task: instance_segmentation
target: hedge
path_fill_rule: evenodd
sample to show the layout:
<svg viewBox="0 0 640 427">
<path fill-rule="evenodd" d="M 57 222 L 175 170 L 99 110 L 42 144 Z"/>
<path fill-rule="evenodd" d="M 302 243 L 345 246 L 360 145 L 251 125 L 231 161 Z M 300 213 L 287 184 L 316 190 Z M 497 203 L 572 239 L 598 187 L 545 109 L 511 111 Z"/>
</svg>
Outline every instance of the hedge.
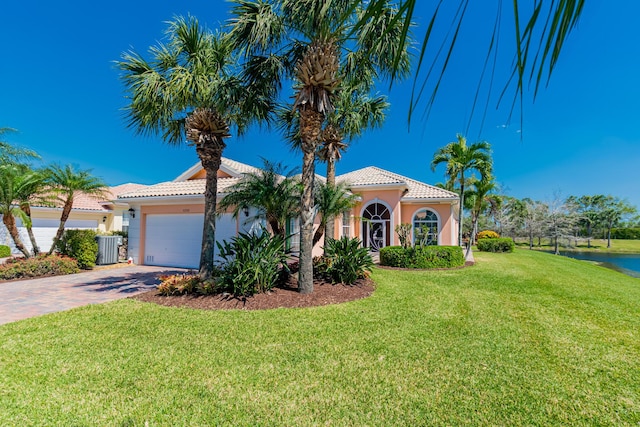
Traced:
<svg viewBox="0 0 640 427">
<path fill-rule="evenodd" d="M 0 258 L 10 257 L 11 255 L 11 248 L 8 246 L 4 245 L 0 245 Z"/>
<path fill-rule="evenodd" d="M 462 248 L 458 246 L 421 246 L 405 248 L 398 246 L 383 247 L 380 251 L 380 264 L 384 266 L 407 268 L 427 269 L 438 268 L 450 268 L 464 266 L 465 260 Z"/>
<path fill-rule="evenodd" d="M 611 239 L 632 240 L 640 240 L 640 228 L 611 228 Z"/>
<path fill-rule="evenodd" d="M 513 240 L 509 238 L 497 238 L 493 239 L 480 239 L 477 243 L 477 247 L 479 251 L 492 252 L 513 252 L 515 247 Z"/>
<path fill-rule="evenodd" d="M 25 278 L 33 278 L 47 276 L 70 274 L 77 273 L 80 271 L 76 260 L 67 257 L 54 255 L 55 256 L 41 256 L 27 259 L 19 258 L 13 258 L 6 263 L 0 266 L 0 280 L 9 280 Z"/>
</svg>

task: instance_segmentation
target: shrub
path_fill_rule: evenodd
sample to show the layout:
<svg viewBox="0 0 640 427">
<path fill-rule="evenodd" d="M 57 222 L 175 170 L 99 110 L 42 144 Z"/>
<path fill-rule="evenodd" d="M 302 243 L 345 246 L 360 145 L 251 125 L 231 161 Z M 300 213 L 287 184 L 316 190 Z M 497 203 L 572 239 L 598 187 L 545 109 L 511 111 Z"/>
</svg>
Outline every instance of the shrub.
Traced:
<svg viewBox="0 0 640 427">
<path fill-rule="evenodd" d="M 611 228 L 611 239 L 636 240 L 640 240 L 640 228 Z"/>
<path fill-rule="evenodd" d="M 324 248 L 324 255 L 321 263 L 324 264 L 324 275 L 334 283 L 341 283 L 349 285 L 353 284 L 359 279 L 367 277 L 373 266 L 373 260 L 367 248 L 361 247 L 360 239 L 354 238 L 343 237 L 339 239 L 327 239 Z"/>
<path fill-rule="evenodd" d="M 261 233 L 240 234 L 229 241 L 218 243 L 219 254 L 222 261 L 220 277 L 220 283 L 221 287 L 237 296 L 249 296 L 256 293 L 269 291 L 276 285 L 281 277 L 281 269 L 287 269 L 285 247 L 285 240 L 280 236 L 272 236 L 263 229 Z"/>
<path fill-rule="evenodd" d="M 380 261 L 381 265 L 405 268 L 430 269 L 435 268 L 451 268 L 463 266 L 465 262 L 464 254 L 462 248 L 458 246 L 417 246 L 413 248 L 404 248 L 397 246 L 391 246 L 380 249 Z"/>
<path fill-rule="evenodd" d="M 490 230 L 486 230 L 479 232 L 476 237 L 477 240 L 486 239 L 496 239 L 500 237 L 498 233 L 494 231 Z"/>
<path fill-rule="evenodd" d="M 10 257 L 11 255 L 11 248 L 8 246 L 4 245 L 0 245 L 0 258 Z"/>
<path fill-rule="evenodd" d="M 412 225 L 407 223 L 403 223 L 395 226 L 395 232 L 397 233 L 401 246 L 405 248 L 411 246 L 411 242 L 410 237 L 411 235 Z"/>
<path fill-rule="evenodd" d="M 513 252 L 515 247 L 513 240 L 509 238 L 499 238 L 495 239 L 480 239 L 477 243 L 477 247 L 479 251 L 492 252 Z"/>
<path fill-rule="evenodd" d="M 9 280 L 25 278 L 33 278 L 46 276 L 61 275 L 77 273 L 80 271 L 76 260 L 69 257 L 54 255 L 52 256 L 42 256 L 26 259 L 20 258 L 16 258 L 0 266 L 0 280 Z"/>
<path fill-rule="evenodd" d="M 60 254 L 68 256 L 77 260 L 79 268 L 86 269 L 90 269 L 94 267 L 97 259 L 98 251 L 98 245 L 96 239 L 96 232 L 92 230 L 87 229 L 83 230 L 66 230 L 61 238 L 56 245 L 56 249 Z"/>
<path fill-rule="evenodd" d="M 160 295 L 169 296 L 189 294 L 195 292 L 200 281 L 200 277 L 195 274 L 188 274 L 180 274 L 160 276 L 161 283 L 158 287 L 158 292 Z"/>
</svg>

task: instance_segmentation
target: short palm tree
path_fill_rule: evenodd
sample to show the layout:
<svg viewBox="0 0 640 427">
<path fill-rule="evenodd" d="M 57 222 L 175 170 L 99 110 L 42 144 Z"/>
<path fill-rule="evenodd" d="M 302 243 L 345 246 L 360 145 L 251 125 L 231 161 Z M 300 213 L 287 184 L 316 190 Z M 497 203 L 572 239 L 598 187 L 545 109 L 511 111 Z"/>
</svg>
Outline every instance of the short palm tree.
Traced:
<svg viewBox="0 0 640 427">
<path fill-rule="evenodd" d="M 313 245 L 319 242 L 323 235 L 327 238 L 334 238 L 334 234 L 325 233 L 328 224 L 334 221 L 335 217 L 351 209 L 357 204 L 358 196 L 349 192 L 346 182 L 333 186 L 326 183 L 318 186 L 315 193 L 317 211 L 321 216 L 320 223 L 314 234 L 313 241 Z"/>
<path fill-rule="evenodd" d="M 459 245 L 462 245 L 462 226 L 464 205 L 465 185 L 469 174 L 475 171 L 479 172 L 483 180 L 492 173 L 492 160 L 489 142 L 482 141 L 467 145 L 465 136 L 458 134 L 456 140 L 437 150 L 431 162 L 431 168 L 434 172 L 438 165 L 444 163 L 446 166 L 445 173 L 449 180 L 457 180 L 459 187 L 459 193 L 460 201 L 458 222 L 459 228 Z"/>
<path fill-rule="evenodd" d="M 301 293 L 313 292 L 312 250 L 313 246 L 315 160 L 325 118 L 335 110 L 335 98 L 341 86 L 341 82 L 350 80 L 350 76 L 340 75 L 341 61 L 354 63 L 360 66 L 367 64 L 379 73 L 378 77 L 391 74 L 394 58 L 397 52 L 406 52 L 407 40 L 400 40 L 401 20 L 395 18 L 395 9 L 389 5 L 382 12 L 364 19 L 365 25 L 354 26 L 364 12 L 359 1 L 328 2 L 324 0 L 235 0 L 231 34 L 237 46 L 250 57 L 272 60 L 279 55 L 288 65 L 279 68 L 295 78 L 295 90 L 293 108 L 299 114 L 300 144 L 303 155 L 301 180 L 303 188 L 301 199 L 300 267 L 298 285 Z M 354 73 L 360 67 L 349 67 Z M 406 62 L 400 62 L 408 67 L 408 56 Z M 385 42 L 381 43 L 381 33 Z"/>
<path fill-rule="evenodd" d="M 253 120 L 267 120 L 272 107 L 270 102 L 276 83 L 257 79 L 245 79 L 236 72 L 236 59 L 232 54 L 233 48 L 225 34 L 214 34 L 201 27 L 196 18 L 179 18 L 168 24 L 167 43 L 150 48 L 151 61 L 134 52 L 125 53 L 117 64 L 123 72 L 122 79 L 128 93 L 130 102 L 126 109 L 130 127 L 142 134 L 160 135 L 168 144 L 183 144 L 186 140 L 189 145 L 193 145 L 206 173 L 204 225 L 199 274 L 204 279 L 211 278 L 214 267 L 216 200 L 217 194 L 217 175 L 226 141 L 230 135 L 230 126 L 235 126 L 241 134 Z"/>
<path fill-rule="evenodd" d="M 471 230 L 467 252 L 469 254 L 471 246 L 475 241 L 475 237 L 478 231 L 478 221 L 481 214 L 487 210 L 487 208 L 496 206 L 499 202 L 499 196 L 491 193 L 498 187 L 493 176 L 489 174 L 480 179 L 473 179 L 472 188 L 465 197 L 465 198 L 471 202 L 470 210 L 471 212 Z"/>
<path fill-rule="evenodd" d="M 4 127 L 0 129 L 0 163 L 14 162 L 16 161 L 30 159 L 35 159 L 39 158 L 38 154 L 31 150 L 13 146 L 9 143 L 3 140 L 4 135 L 16 132 L 14 128 Z"/>
<path fill-rule="evenodd" d="M 62 236 L 65 228 L 65 224 L 68 219 L 72 209 L 75 197 L 80 193 L 99 198 L 104 198 L 108 197 L 108 188 L 105 182 L 101 179 L 92 175 L 90 170 L 79 170 L 75 166 L 69 165 L 62 166 L 58 165 L 51 165 L 45 169 L 46 182 L 62 204 L 62 210 L 59 226 L 48 254 L 51 255 Z"/>
<path fill-rule="evenodd" d="M 11 236 L 17 249 L 21 252 L 28 258 L 32 255 L 22 241 L 19 234 L 16 223 L 16 217 L 20 219 L 27 229 L 31 231 L 31 219 L 27 208 L 30 200 L 42 190 L 44 181 L 42 174 L 36 171 L 31 170 L 27 165 L 12 163 L 0 164 L 0 213 L 3 223 Z M 29 233 L 33 245 L 34 255 L 37 255 L 38 249 L 32 232 Z"/>
<path fill-rule="evenodd" d="M 242 210 L 251 207 L 259 208 L 259 216 L 264 216 L 273 234 L 286 238 L 286 225 L 288 220 L 297 216 L 299 207 L 300 193 L 299 181 L 294 177 L 295 170 L 288 170 L 280 163 L 274 163 L 264 159 L 264 167 L 258 172 L 245 174 L 239 182 L 229 188 L 227 193 L 218 204 L 219 211 L 225 211 L 231 207 L 236 218 Z"/>
</svg>

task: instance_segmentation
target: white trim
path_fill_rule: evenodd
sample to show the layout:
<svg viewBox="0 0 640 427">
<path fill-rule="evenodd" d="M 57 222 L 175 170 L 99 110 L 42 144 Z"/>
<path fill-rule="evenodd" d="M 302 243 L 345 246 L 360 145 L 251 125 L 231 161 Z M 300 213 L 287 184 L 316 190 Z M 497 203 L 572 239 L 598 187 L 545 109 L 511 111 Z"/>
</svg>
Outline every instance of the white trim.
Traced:
<svg viewBox="0 0 640 427">
<path fill-rule="evenodd" d="M 415 217 L 418 212 L 423 211 L 429 211 L 435 214 L 437 219 L 437 225 L 438 229 L 437 238 L 437 246 L 441 245 L 442 221 L 441 217 L 437 211 L 428 207 L 423 207 L 414 211 L 411 218 L 411 223 L 412 229 L 411 227 L 412 234 L 411 239 L 412 243 L 414 241 Z"/>
<path fill-rule="evenodd" d="M 185 171 L 173 180 L 173 182 L 179 182 L 186 181 L 198 172 L 203 169 L 201 162 L 197 162 L 197 163 Z"/>
<path fill-rule="evenodd" d="M 404 182 L 400 182 L 398 183 L 376 184 L 356 184 L 352 185 L 347 183 L 348 187 L 351 189 L 357 189 L 374 190 L 379 189 L 383 190 L 390 189 L 409 189 L 408 183 Z"/>
<path fill-rule="evenodd" d="M 433 204 L 454 204 L 459 201 L 459 198 L 430 198 L 426 197 L 422 198 L 404 198 L 404 197 L 400 200 L 404 203 L 410 204 L 413 203 L 423 203 L 427 202 Z"/>
</svg>

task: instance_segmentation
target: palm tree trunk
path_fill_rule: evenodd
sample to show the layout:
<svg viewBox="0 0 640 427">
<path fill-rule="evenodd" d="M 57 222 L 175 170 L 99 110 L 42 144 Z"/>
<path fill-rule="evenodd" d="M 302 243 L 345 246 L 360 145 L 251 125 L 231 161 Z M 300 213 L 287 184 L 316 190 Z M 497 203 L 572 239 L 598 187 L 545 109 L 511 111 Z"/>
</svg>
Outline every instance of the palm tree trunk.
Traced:
<svg viewBox="0 0 640 427">
<path fill-rule="evenodd" d="M 47 255 L 51 255 L 55 249 L 56 246 L 63 234 L 65 229 L 65 224 L 70 214 L 72 208 L 73 202 L 73 193 L 67 197 L 64 205 L 60 220 L 60 224 L 57 231 L 52 243 L 51 247 L 47 254 Z"/>
<path fill-rule="evenodd" d="M 324 220 L 322 222 L 316 230 L 313 237 L 313 245 L 315 246 L 320 240 L 325 233 L 328 224 L 324 224 Z M 325 238 L 330 235 L 327 233 L 325 236 Z"/>
<path fill-rule="evenodd" d="M 31 255 L 20 239 L 18 229 L 17 229 L 14 216 L 9 212 L 4 214 L 2 218 L 4 224 L 13 240 L 15 245 L 18 250 L 24 254 L 25 258 L 30 258 Z"/>
<path fill-rule="evenodd" d="M 460 184 L 461 185 L 460 190 L 460 197 L 459 222 L 459 246 L 462 246 L 463 229 L 463 225 L 462 221 L 463 221 L 464 198 L 464 174 L 462 171 L 461 175 Z"/>
<path fill-rule="evenodd" d="M 313 253 L 314 199 L 313 195 L 315 172 L 315 156 L 324 115 L 310 109 L 300 109 L 300 124 L 303 156 L 303 160 L 301 181 L 303 189 L 301 199 L 301 210 L 300 215 L 301 219 L 300 240 L 299 270 L 298 285 L 300 293 L 304 294 L 313 293 Z"/>
<path fill-rule="evenodd" d="M 32 252 L 34 256 L 39 256 L 40 250 L 38 244 L 33 233 L 32 221 L 31 214 L 30 206 L 27 204 L 20 207 L 22 211 L 26 214 L 29 219 L 29 224 L 27 225 L 25 224 L 32 246 Z"/>
<path fill-rule="evenodd" d="M 221 162 L 222 152 L 225 145 L 221 138 L 212 137 L 213 141 L 198 145 L 196 151 L 206 172 L 206 176 L 204 198 L 204 218 L 201 255 L 199 267 L 199 275 L 204 281 L 213 278 L 215 247 L 216 213 L 217 199 L 217 175 Z"/>
<path fill-rule="evenodd" d="M 326 185 L 332 188 L 335 187 L 335 177 L 336 173 L 335 168 L 335 161 L 336 161 L 334 156 L 330 156 L 327 160 L 327 168 Z M 330 238 L 335 238 L 335 217 L 329 217 L 324 220 L 325 224 L 324 230 L 325 240 L 327 236 Z"/>
</svg>

